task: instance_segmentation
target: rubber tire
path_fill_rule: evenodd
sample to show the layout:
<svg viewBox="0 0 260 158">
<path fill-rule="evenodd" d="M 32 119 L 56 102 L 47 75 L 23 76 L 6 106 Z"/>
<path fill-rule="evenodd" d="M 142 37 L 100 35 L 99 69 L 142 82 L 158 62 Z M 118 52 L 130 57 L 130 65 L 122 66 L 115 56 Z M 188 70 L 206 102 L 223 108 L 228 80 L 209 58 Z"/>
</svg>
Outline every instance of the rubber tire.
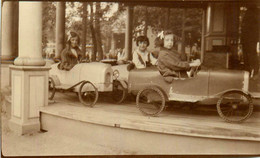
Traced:
<svg viewBox="0 0 260 158">
<path fill-rule="evenodd" d="M 96 103 L 98 99 L 99 93 L 98 95 L 98 90 L 94 85 L 93 83 L 92 85 L 92 83 L 88 81 L 84 81 L 80 86 L 78 94 L 79 99 L 82 104 L 90 107 L 94 107 L 94 106 Z M 83 100 L 82 95 L 82 89 L 85 84 L 87 84 L 87 83 L 91 84 L 94 88 L 95 89 L 94 94 L 95 92 L 95 97 L 93 102 L 89 103 L 87 103 Z"/>
<path fill-rule="evenodd" d="M 219 99 L 217 103 L 217 111 L 220 117 L 227 122 L 234 123 L 240 123 L 244 121 L 249 118 L 252 114 L 253 112 L 253 108 L 252 99 L 250 95 L 244 93 L 244 92 L 236 90 L 232 90 L 232 91 L 225 92 Z M 249 103 L 248 105 L 249 107 L 248 113 L 245 115 L 247 116 L 245 116 L 239 120 L 236 121 L 232 120 L 231 120 L 224 115 L 221 110 L 221 103 L 225 95 L 229 94 L 233 94 L 231 93 L 237 93 L 242 95 L 246 97 Z"/>
<path fill-rule="evenodd" d="M 113 90 L 111 96 L 112 94 L 112 98 L 115 103 L 118 104 L 122 103 L 125 99 L 127 95 L 127 91 L 119 81 L 115 80 L 113 84 Z M 123 93 L 121 98 L 119 99 L 115 98 L 114 95 L 114 88 L 115 84 L 118 84 L 118 86 L 121 86 L 122 90 L 123 88 L 122 93 Z"/>
<path fill-rule="evenodd" d="M 141 112 L 143 114 L 147 116 L 157 116 L 164 110 L 165 106 L 165 97 L 163 93 L 159 88 L 155 87 L 148 87 L 150 88 L 145 88 L 139 91 L 136 98 L 136 104 L 138 108 Z M 142 109 L 139 104 L 139 100 L 141 95 L 145 90 L 152 90 L 158 93 L 162 99 L 162 103 L 159 110 L 156 112 L 152 114 L 147 113 L 144 111 Z"/>
<path fill-rule="evenodd" d="M 54 97 L 56 91 L 55 84 L 54 80 L 50 77 L 49 78 L 49 82 L 52 82 L 53 86 L 53 89 L 51 93 L 52 93 L 51 96 L 48 97 L 49 100 L 52 100 Z M 50 93 L 50 92 L 49 91 L 49 93 Z"/>
</svg>

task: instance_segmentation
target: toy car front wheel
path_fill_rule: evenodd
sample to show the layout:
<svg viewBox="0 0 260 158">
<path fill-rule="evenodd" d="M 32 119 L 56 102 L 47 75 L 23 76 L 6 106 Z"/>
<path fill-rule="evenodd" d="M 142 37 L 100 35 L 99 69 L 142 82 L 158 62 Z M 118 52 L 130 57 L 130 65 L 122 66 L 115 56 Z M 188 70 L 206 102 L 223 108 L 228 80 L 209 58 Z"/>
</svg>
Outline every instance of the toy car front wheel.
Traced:
<svg viewBox="0 0 260 158">
<path fill-rule="evenodd" d="M 115 80 L 113 83 L 113 87 L 112 96 L 113 101 L 118 104 L 123 102 L 126 97 L 127 93 L 127 91 L 119 81 Z"/>
<path fill-rule="evenodd" d="M 48 99 L 51 100 L 52 100 L 55 94 L 56 90 L 54 81 L 50 76 L 49 79 L 48 84 L 49 82 L 48 87 L 48 94 L 49 92 Z"/>
<path fill-rule="evenodd" d="M 241 122 L 249 118 L 251 115 L 253 111 L 253 109 L 252 98 L 248 95 L 241 91 L 238 91 L 235 90 L 224 93 L 217 102 L 217 111 L 221 118 L 228 122 L 240 123 Z"/>
<path fill-rule="evenodd" d="M 92 83 L 88 81 L 84 81 L 80 86 L 78 95 L 79 97 L 80 102 L 84 105 L 92 107 L 94 106 L 98 99 L 98 91 L 97 89 Z"/>
<path fill-rule="evenodd" d="M 137 106 L 141 112 L 145 115 L 152 116 L 156 116 L 164 110 L 165 104 L 165 98 L 162 91 L 159 88 L 155 87 L 148 87 L 150 88 L 146 88 L 139 91 L 137 95 L 136 102 Z"/>
</svg>

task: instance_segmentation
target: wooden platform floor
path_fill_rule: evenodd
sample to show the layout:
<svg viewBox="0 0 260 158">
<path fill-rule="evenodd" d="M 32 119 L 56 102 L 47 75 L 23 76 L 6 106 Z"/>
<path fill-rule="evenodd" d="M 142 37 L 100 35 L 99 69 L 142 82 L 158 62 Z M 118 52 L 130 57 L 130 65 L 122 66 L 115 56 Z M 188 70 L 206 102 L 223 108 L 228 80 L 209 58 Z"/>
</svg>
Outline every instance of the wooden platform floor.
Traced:
<svg viewBox="0 0 260 158">
<path fill-rule="evenodd" d="M 93 108 L 83 106 L 78 100 L 78 98 L 75 93 L 59 93 L 55 93 L 54 102 L 50 102 L 49 107 L 45 107 L 40 111 L 48 114 L 90 123 L 129 129 L 170 134 L 182 135 L 211 138 L 213 138 L 243 140 L 247 140 L 260 142 L 260 113 L 259 109 L 256 109 L 248 120 L 240 124 L 236 124 L 224 122 L 218 115 L 216 110 L 215 105 L 209 106 L 198 105 L 197 108 L 190 108 L 190 106 L 182 104 L 175 104 L 168 108 L 159 115 L 159 117 L 148 117 L 141 114 L 133 101 L 129 100 L 124 103 L 119 105 L 110 103 L 106 100 L 107 97 L 101 95 L 99 100 Z"/>
</svg>

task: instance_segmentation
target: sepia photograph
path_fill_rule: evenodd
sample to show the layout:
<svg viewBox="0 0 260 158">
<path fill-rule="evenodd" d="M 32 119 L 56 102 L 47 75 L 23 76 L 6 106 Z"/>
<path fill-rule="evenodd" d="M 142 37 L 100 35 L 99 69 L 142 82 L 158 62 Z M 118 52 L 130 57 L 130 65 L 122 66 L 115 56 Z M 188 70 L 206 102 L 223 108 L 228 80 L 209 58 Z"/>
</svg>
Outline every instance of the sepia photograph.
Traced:
<svg viewBox="0 0 260 158">
<path fill-rule="evenodd" d="M 1 86 L 1 153 L 3 157 L 18 156 L 147 156 L 241 156 L 260 156 L 260 6 L 260 0 L 130 0 L 124 1 L 120 0 L 38 1 L 1 0 Z"/>
</svg>

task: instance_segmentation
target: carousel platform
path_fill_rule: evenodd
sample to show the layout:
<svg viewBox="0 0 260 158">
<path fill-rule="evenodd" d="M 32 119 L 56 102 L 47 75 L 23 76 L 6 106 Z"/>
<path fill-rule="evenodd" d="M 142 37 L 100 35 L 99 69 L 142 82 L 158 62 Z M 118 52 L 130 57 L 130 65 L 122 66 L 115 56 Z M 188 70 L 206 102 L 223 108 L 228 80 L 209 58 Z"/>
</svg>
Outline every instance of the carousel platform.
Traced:
<svg viewBox="0 0 260 158">
<path fill-rule="evenodd" d="M 73 93 L 57 93 L 53 101 L 48 106 L 40 110 L 41 115 L 40 119 L 41 123 L 41 129 L 48 132 L 54 132 L 58 134 L 67 136 L 74 140 L 79 140 L 92 141 L 106 147 L 115 148 L 123 153 L 136 154 L 186 154 L 232 154 L 230 155 L 243 154 L 258 155 L 260 146 L 260 112 L 257 108 L 248 120 L 240 124 L 235 124 L 224 122 L 218 115 L 215 107 L 206 106 L 193 108 L 185 105 L 174 105 L 168 108 L 157 117 L 151 117 L 143 116 L 131 100 L 119 105 L 107 102 L 105 99 L 101 100 L 92 108 L 83 106 L 78 100 L 77 96 Z"/>
</svg>

